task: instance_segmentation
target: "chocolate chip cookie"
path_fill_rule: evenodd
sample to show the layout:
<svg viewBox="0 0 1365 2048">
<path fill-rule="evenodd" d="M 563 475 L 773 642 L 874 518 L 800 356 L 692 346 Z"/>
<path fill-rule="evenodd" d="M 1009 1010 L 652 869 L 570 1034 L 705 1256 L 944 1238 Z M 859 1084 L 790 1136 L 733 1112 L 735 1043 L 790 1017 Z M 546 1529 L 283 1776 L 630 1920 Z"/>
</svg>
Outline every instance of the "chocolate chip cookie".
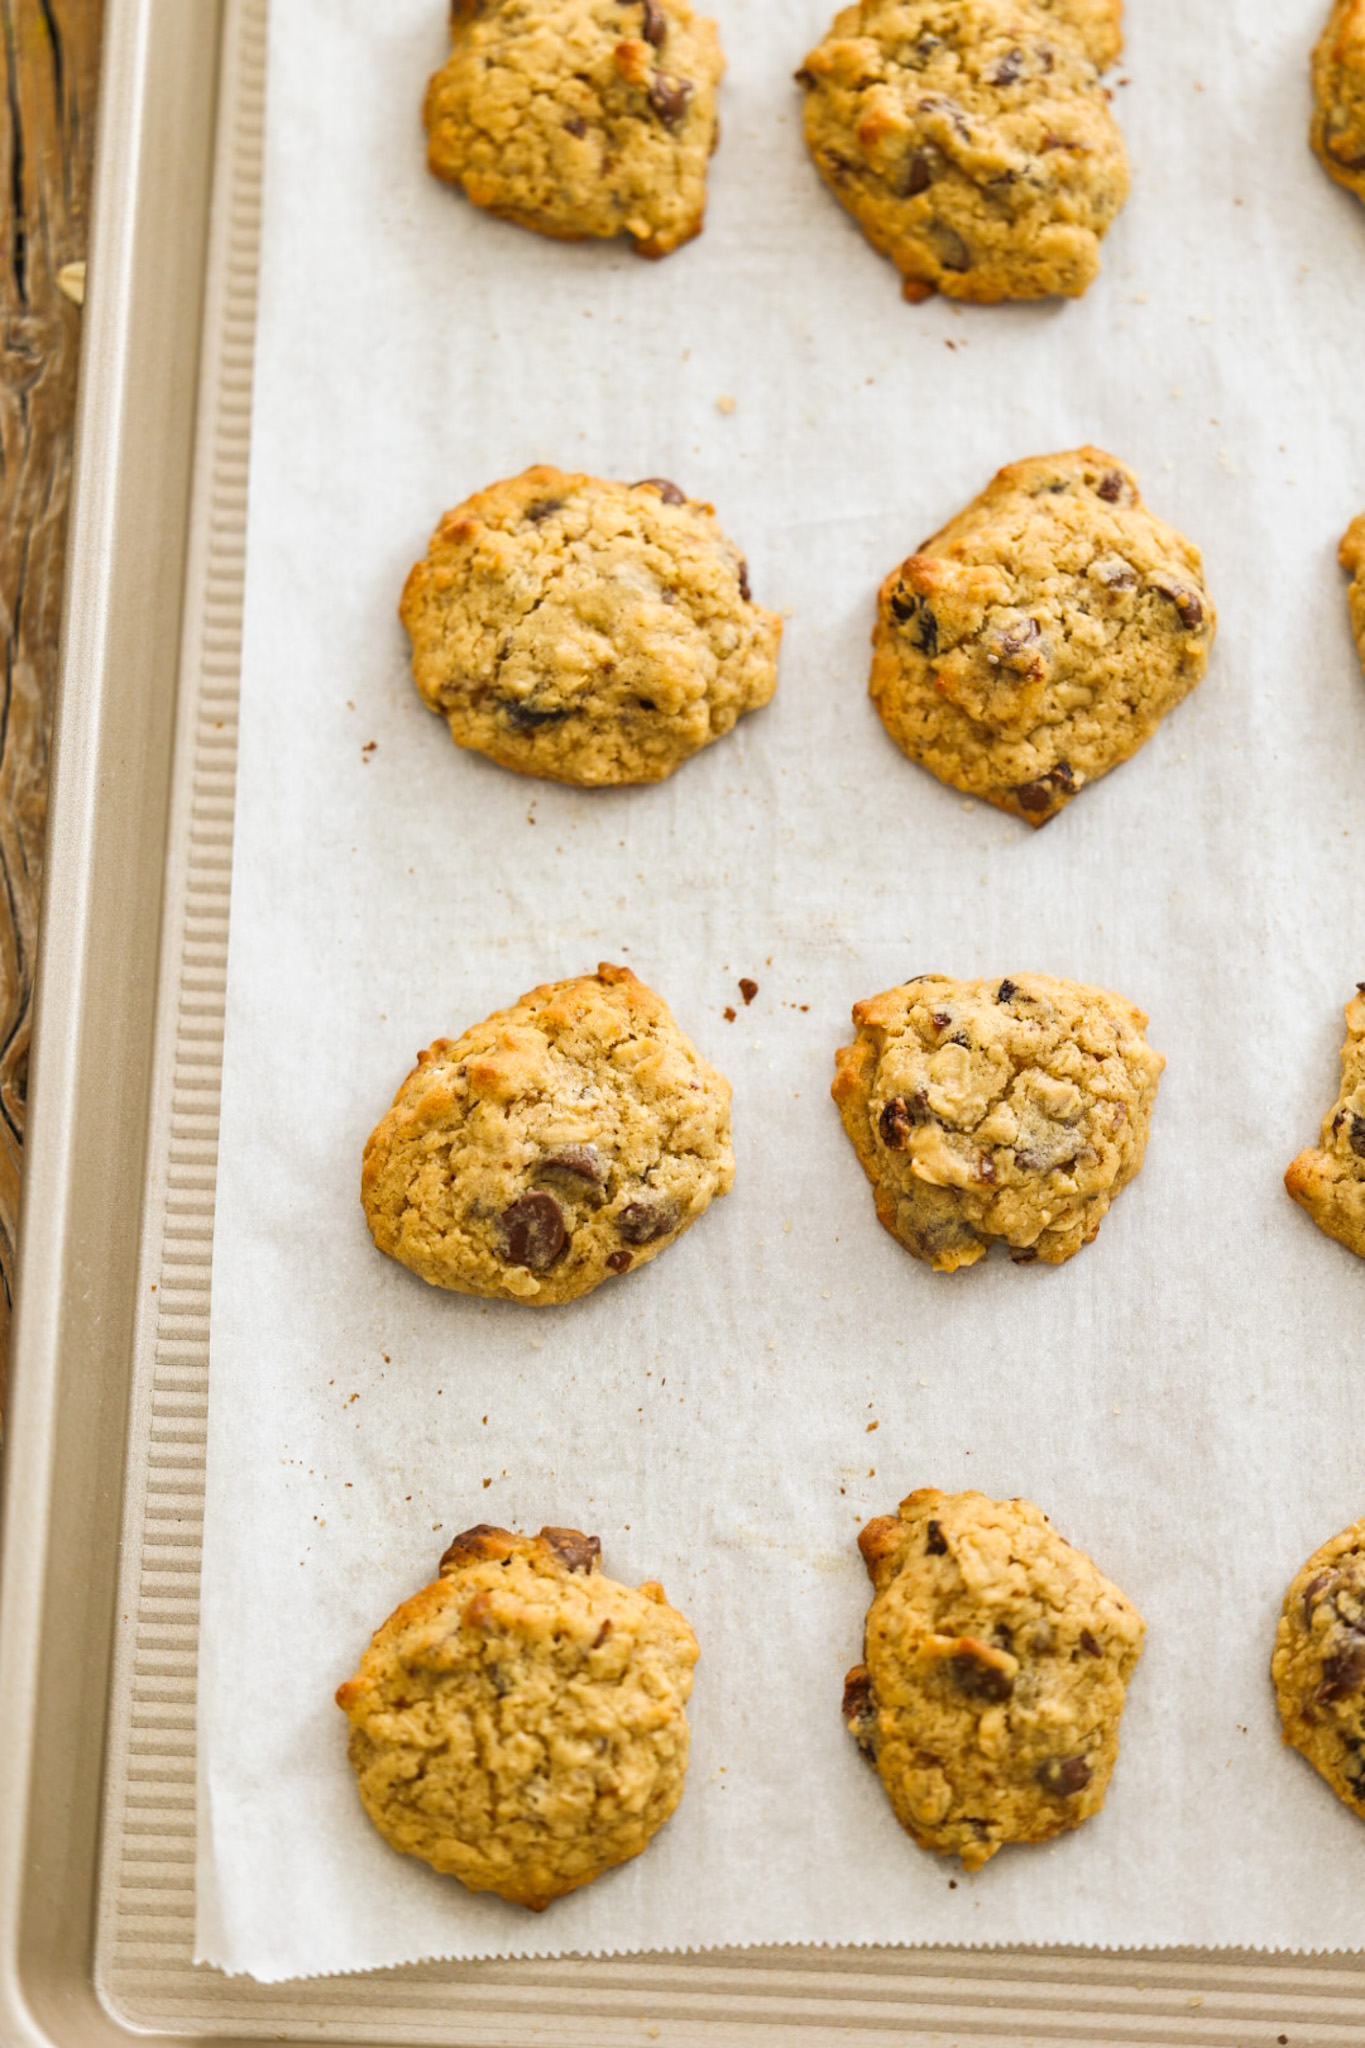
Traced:
<svg viewBox="0 0 1365 2048">
<path fill-rule="evenodd" d="M 1353 633 L 1363 668 L 1365 665 L 1365 514 L 1361 514 L 1349 527 L 1340 545 L 1340 562 L 1353 578 L 1348 597 Z"/>
<path fill-rule="evenodd" d="M 1365 1819 L 1365 1523 L 1362 1519 L 1332 1538 L 1308 1559 L 1287 1590 L 1270 1666 L 1286 1744 L 1299 1750 L 1345 1803 Z"/>
<path fill-rule="evenodd" d="M 414 679 L 425 704 L 445 718 L 455 741 L 521 773 L 589 786 L 658 782 L 774 695 L 782 620 L 753 603 L 745 558 L 721 530 L 711 509 L 662 477 L 627 486 L 542 466 L 486 489 L 445 515 L 404 588 L 400 613 L 411 640 Z"/>
<path fill-rule="evenodd" d="M 661 1000 L 625 968 L 602 964 L 595 975 L 543 986 L 455 1039 L 439 1039 L 423 1053 L 365 1146 L 361 1198 L 376 1246 L 436 1287 L 541 1306 L 569 1302 L 655 1258 L 733 1185 L 729 1083 L 700 1057 Z"/>
<path fill-rule="evenodd" d="M 1129 170 L 1123 140 L 1108 105 L 1094 57 L 1112 53 L 1117 33 L 1116 11 L 1078 3 L 1039 5 L 1036 0 L 865 0 L 843 9 L 796 76 L 804 91 L 807 145 L 823 178 L 877 249 L 897 265 L 907 299 L 920 300 L 937 291 L 958 299 L 990 302 L 1083 294 L 1099 270 L 1099 244 L 1129 194 Z"/>
<path fill-rule="evenodd" d="M 1315 49 L 1313 61 L 1314 106 L 1310 132 L 1312 146 L 1331 176 L 1365 202 L 1365 0 L 1335 0 L 1328 23 Z"/>
<path fill-rule="evenodd" d="M 716 92 L 725 67 L 716 22 L 695 14 L 687 0 L 452 0 L 452 55 L 430 82 L 424 109 L 430 169 L 461 188 L 476 206 L 562 241 L 625 236 L 641 256 L 662 257 L 701 232 L 705 212 L 707 165 L 718 139 Z"/>
<path fill-rule="evenodd" d="M 1363 981 L 1346 1008 L 1347 1038 L 1341 1054 L 1343 1073 L 1340 1095 L 1323 1123 L 1320 1147 L 1299 1154 L 1285 1173 L 1285 1185 L 1292 1198 L 1307 1211 L 1321 1230 L 1365 1258 L 1365 985 Z"/>
<path fill-rule="evenodd" d="M 481 1524 L 456 1538 L 441 1560 L 439 1579 L 400 1606 L 375 1634 L 355 1676 L 335 1694 L 351 1726 L 349 1753 L 366 1813 L 390 1845 L 466 1885 L 537 1910 L 640 1853 L 679 1805 L 690 1748 L 686 1708 L 699 1651 L 692 1630 L 654 1581 L 632 1589 L 601 1574 L 599 1539 L 571 1529 L 545 1528 L 533 1539 Z"/>
<path fill-rule="evenodd" d="M 1130 1601 L 1029 1502 L 921 1489 L 902 1502 L 896 1515 L 870 1521 L 858 1541 L 875 1591 L 865 1627 L 864 1662 L 846 1676 L 843 1709 L 849 1729 L 878 1772 L 898 1820 L 921 1848 L 960 1857 L 967 1870 L 977 1870 L 1009 1842 L 1040 1842 L 1081 1824 L 1101 1809 L 1115 1764 L 1125 1693 L 1143 1647 L 1144 1622 Z"/>
<path fill-rule="evenodd" d="M 1115 1197 L 1135 1177 L 1142 1163 L 1164 1058 L 1145 1042 L 1145 1013 L 1119 995 L 1042 976 L 1019 974 L 997 981 L 956 981 L 930 974 L 854 1006 L 855 1040 L 838 1052 L 832 1093 L 858 1157 L 873 1187 L 878 1219 L 907 1250 L 942 1273 L 975 1264 L 998 1239 L 1017 1263 L 1063 1263 L 1094 1238 Z"/>
<path fill-rule="evenodd" d="M 940 780 L 1041 827 L 1085 786 L 1134 754 L 1204 675 L 1217 624 L 1197 548 L 1145 508 L 1131 470 L 1099 448 L 1025 460 L 1001 470 L 984 493 L 889 575 L 881 588 L 869 690 L 890 735 L 907 755 Z"/>
</svg>

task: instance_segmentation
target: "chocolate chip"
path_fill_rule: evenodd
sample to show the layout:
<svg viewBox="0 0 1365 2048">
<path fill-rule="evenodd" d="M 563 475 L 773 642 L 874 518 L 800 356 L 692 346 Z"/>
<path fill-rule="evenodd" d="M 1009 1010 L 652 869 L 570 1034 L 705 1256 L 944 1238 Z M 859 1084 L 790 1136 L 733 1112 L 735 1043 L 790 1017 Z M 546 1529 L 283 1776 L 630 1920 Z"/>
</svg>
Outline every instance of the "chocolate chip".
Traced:
<svg viewBox="0 0 1365 2048">
<path fill-rule="evenodd" d="M 626 1204 L 615 1219 L 618 1233 L 629 1245 L 644 1245 L 655 1242 L 676 1228 L 679 1218 L 677 1203 L 664 1197 L 656 1201 L 636 1200 Z"/>
<path fill-rule="evenodd" d="M 960 1651 L 947 1659 L 950 1676 L 955 1687 L 968 1698 L 989 1703 L 1001 1703 L 1010 1698 L 1014 1689 L 1014 1681 L 1010 1674 L 973 1651 Z"/>
<path fill-rule="evenodd" d="M 631 1252 L 624 1250 L 617 1250 L 610 1254 L 605 1261 L 611 1271 L 621 1275 L 629 1270 L 634 1262 Z"/>
<path fill-rule="evenodd" d="M 505 1257 L 508 1263 L 538 1272 L 548 1269 L 563 1252 L 568 1240 L 563 1213 L 553 1195 L 536 1188 L 520 1196 L 502 1213 L 501 1226 Z"/>
<path fill-rule="evenodd" d="M 893 617 L 900 623 L 906 623 L 915 613 L 918 607 L 916 599 L 904 590 L 903 586 L 898 585 L 891 595 L 889 603 Z"/>
<path fill-rule="evenodd" d="M 655 48 L 661 47 L 666 39 L 668 28 L 667 20 L 662 9 L 657 0 L 642 0 L 644 16 L 642 31 L 645 40 Z"/>
<path fill-rule="evenodd" d="M 1014 793 L 1021 807 L 1026 813 L 1037 814 L 1051 811 L 1055 807 L 1057 797 L 1074 795 L 1077 786 L 1069 763 L 1059 762 L 1048 774 L 1033 781 L 1015 786 Z"/>
<path fill-rule="evenodd" d="M 1186 629 L 1193 631 L 1202 625 L 1204 618 L 1204 609 L 1201 601 L 1197 595 L 1184 586 L 1177 584 L 1166 585 L 1154 584 L 1153 588 L 1172 603 Z"/>
<path fill-rule="evenodd" d="M 587 134 L 587 123 L 582 117 L 574 115 L 566 119 L 563 124 L 565 130 L 575 137 L 580 139 Z"/>
<path fill-rule="evenodd" d="M 917 644 L 921 652 L 931 658 L 937 654 L 939 645 L 939 631 L 936 617 L 927 605 L 922 605 L 920 611 L 920 627 Z"/>
<path fill-rule="evenodd" d="M 523 517 L 532 523 L 539 524 L 556 512 L 563 509 L 564 499 L 546 498 L 532 502 L 525 510 Z"/>
<path fill-rule="evenodd" d="M 756 981 L 749 978 L 741 978 L 738 984 L 743 1001 L 746 1007 L 752 1004 L 759 991 L 759 986 Z"/>
<path fill-rule="evenodd" d="M 870 1672 L 861 1666 L 850 1670 L 845 1679 L 842 1700 L 842 1714 L 846 1721 L 861 1720 L 868 1717 L 872 1711 L 872 1690 Z"/>
<path fill-rule="evenodd" d="M 1011 980 L 1005 979 L 1000 983 L 996 996 L 996 1004 L 1006 1004 L 1012 1001 L 1018 992 L 1017 987 Z"/>
<path fill-rule="evenodd" d="M 542 1159 L 537 1169 L 538 1174 L 557 1174 L 600 1186 L 607 1177 L 595 1144 L 588 1143 L 583 1145 L 564 1147 Z"/>
<path fill-rule="evenodd" d="M 633 487 L 637 489 L 651 487 L 657 490 L 663 502 L 672 505 L 679 505 L 687 502 L 685 495 L 677 485 L 668 479 L 660 477 L 650 477 L 642 480 Z"/>
<path fill-rule="evenodd" d="M 749 580 L 747 560 L 741 559 L 738 571 L 739 588 L 742 600 L 746 602 L 751 601 L 751 590 Z"/>
<path fill-rule="evenodd" d="M 910 198 L 920 195 L 929 188 L 934 180 L 929 156 L 922 150 L 916 150 L 907 159 L 899 184 L 900 196 Z"/>
<path fill-rule="evenodd" d="M 1332 1574 L 1328 1572 L 1319 1572 L 1310 1580 L 1304 1590 L 1302 1598 L 1304 1627 L 1311 1626 L 1312 1612 L 1318 1597 L 1332 1581 Z"/>
<path fill-rule="evenodd" d="M 573 1529 L 546 1527 L 540 1531 L 540 1538 L 570 1571 L 590 1574 L 600 1561 L 601 1547 L 599 1538 Z"/>
<path fill-rule="evenodd" d="M 594 1638 L 592 1648 L 596 1649 L 601 1647 L 611 1633 L 613 1625 L 609 1617 L 603 1621 Z"/>
<path fill-rule="evenodd" d="M 509 1532 L 495 1525 L 481 1523 L 456 1535 L 439 1560 L 439 1570 L 443 1573 L 465 1564 L 507 1557 L 518 1540 Z"/>
<path fill-rule="evenodd" d="M 1356 1156 L 1365 1159 L 1365 1117 L 1352 1112 L 1349 1136 L 1349 1142 L 1351 1149 Z"/>
<path fill-rule="evenodd" d="M 1072 1757 L 1065 1759 L 1049 1759 L 1039 1766 L 1035 1774 L 1037 1782 L 1044 1791 L 1055 1797 L 1072 1797 L 1087 1789 L 1093 1775 L 1091 1765 L 1084 1757 Z"/>
<path fill-rule="evenodd" d="M 930 1519 L 927 1525 L 926 1555 L 947 1555 L 949 1547 L 938 1520 Z"/>
<path fill-rule="evenodd" d="M 1035 619 L 1029 618 L 1005 632 L 998 645 L 1002 658 L 1013 658 L 1041 639 L 1041 629 Z"/>
<path fill-rule="evenodd" d="M 996 1171 L 993 1159 L 988 1153 L 978 1151 L 977 1162 L 977 1178 L 983 1185 L 994 1185 L 996 1181 Z"/>
<path fill-rule="evenodd" d="M 890 1150 L 899 1151 L 907 1149 L 912 1129 L 928 1121 L 927 1096 L 924 1091 L 917 1091 L 912 1103 L 900 1096 L 889 1099 L 879 1117 L 879 1130 L 883 1141 Z"/>
<path fill-rule="evenodd" d="M 1102 478 L 1096 487 L 1097 495 L 1104 501 L 1111 504 L 1119 502 L 1123 494 L 1125 479 L 1120 471 L 1112 471 Z"/>
<path fill-rule="evenodd" d="M 1095 1636 L 1087 1629 L 1083 1629 L 1080 1633 L 1080 1646 L 1085 1653 L 1093 1658 L 1099 1659 L 1103 1654 L 1101 1646 Z"/>
<path fill-rule="evenodd" d="M 1007 54 L 996 66 L 989 76 L 989 82 L 1002 86 L 1014 84 L 1020 76 L 1024 65 L 1024 52 L 1016 48 Z"/>
<path fill-rule="evenodd" d="M 931 1020 L 936 1030 L 943 1032 L 953 1021 L 950 1013 L 942 1011 L 934 1011 L 931 1015 Z"/>
<path fill-rule="evenodd" d="M 929 222 L 927 232 L 935 247 L 940 263 L 945 270 L 958 274 L 968 272 L 971 267 L 971 254 L 967 243 L 961 234 L 949 224 L 936 218 Z"/>
<path fill-rule="evenodd" d="M 692 81 L 656 71 L 652 77 L 648 95 L 651 106 L 665 126 L 672 128 L 677 126 L 683 118 L 695 89 Z"/>
<path fill-rule="evenodd" d="M 1365 1680 L 1365 1637 L 1353 1632 L 1345 1648 L 1334 1651 L 1323 1659 L 1323 1682 L 1316 1694 L 1317 1704 L 1330 1704 L 1350 1697 L 1360 1691 Z"/>
<path fill-rule="evenodd" d="M 524 733 L 560 723 L 571 715 L 567 707 L 537 707 L 533 701 L 518 699 L 504 699 L 499 702 L 500 714 L 514 731 Z"/>
</svg>

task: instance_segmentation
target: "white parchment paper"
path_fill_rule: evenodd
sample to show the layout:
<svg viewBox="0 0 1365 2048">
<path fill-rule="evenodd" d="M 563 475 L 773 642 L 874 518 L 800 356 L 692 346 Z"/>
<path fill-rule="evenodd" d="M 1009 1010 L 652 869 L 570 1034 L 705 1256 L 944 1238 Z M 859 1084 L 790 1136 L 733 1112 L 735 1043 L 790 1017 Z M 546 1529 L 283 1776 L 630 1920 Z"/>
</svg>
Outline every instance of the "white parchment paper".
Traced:
<svg viewBox="0 0 1365 2048">
<path fill-rule="evenodd" d="M 665 263 L 548 242 L 480 216 L 426 175 L 417 105 L 446 41 L 438 0 L 277 0 L 272 10 L 265 222 L 213 1317 L 199 1736 L 198 1956 L 266 1980 L 411 1960 L 787 1941 L 1359 1946 L 1365 1937 L 1365 1829 L 1279 1741 L 1266 1667 L 1282 1589 L 1309 1550 L 1365 1508 L 1364 1268 L 1290 1206 L 1280 1176 L 1335 1094 L 1342 1005 L 1364 971 L 1365 689 L 1349 640 L 1335 542 L 1365 500 L 1365 215 L 1307 153 L 1307 59 L 1321 9 L 1307 0 L 1134 0 L 1114 98 L 1134 155 L 1135 191 L 1083 303 L 1028 309 L 913 308 L 809 167 L 791 73 L 824 26 L 829 0 L 715 0 L 730 60 L 706 236 Z M 679 1813 L 644 1857 L 537 1919 L 394 1856 L 362 1816 L 332 1695 L 392 1606 L 429 1579 L 450 1536 L 477 1520 L 595 1530 L 613 1576 L 660 1576 L 701 1639 L 689 1786 Z M 537 459 L 623 477 L 664 473 L 714 500 L 764 603 L 790 610 L 778 700 L 660 788 L 591 794 L 521 780 L 457 751 L 412 690 L 395 609 L 404 574 L 446 506 Z M 736 1191 L 658 1263 L 572 1308 L 539 1312 L 440 1295 L 373 1251 L 357 1197 L 362 1143 L 422 1044 L 604 957 L 634 966 L 735 1084 Z M 1223 620 L 1210 677 L 1135 761 L 1093 788 L 1040 836 L 935 784 L 891 747 L 864 693 L 879 577 L 1012 459 L 1094 439 L 1134 464 L 1152 505 L 1200 542 Z M 975 1880 L 911 1847 L 840 1722 L 841 1677 L 858 1655 L 868 1588 L 853 1543 L 861 1523 L 922 1483 L 1031 1496 L 1134 1597 L 1150 1623 L 1105 1814 L 1056 1846 L 1003 1854 Z M 1072 1265 L 934 1276 L 885 1237 L 827 1091 L 853 1001 L 923 970 L 989 976 L 1025 969 L 1105 984 L 1143 1003 L 1168 1064 L 1144 1173 Z"/>
</svg>

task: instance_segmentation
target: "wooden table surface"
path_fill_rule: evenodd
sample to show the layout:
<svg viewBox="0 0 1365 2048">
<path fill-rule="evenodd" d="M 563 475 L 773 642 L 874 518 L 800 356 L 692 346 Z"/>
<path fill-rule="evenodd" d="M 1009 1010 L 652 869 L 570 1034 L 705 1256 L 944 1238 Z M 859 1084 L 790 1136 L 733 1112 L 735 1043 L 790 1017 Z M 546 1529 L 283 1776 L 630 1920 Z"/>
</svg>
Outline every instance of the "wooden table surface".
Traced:
<svg viewBox="0 0 1365 2048">
<path fill-rule="evenodd" d="M 57 662 L 81 316 L 69 267 L 85 262 L 103 0 L 0 0 L 3 35 L 3 194 L 0 198 L 0 449 L 3 525 L 0 534 L 0 615 L 4 636 L 3 700 L 0 704 L 0 1197 L 0 1429 L 3 1419 L 46 802 L 48 753 Z"/>
</svg>

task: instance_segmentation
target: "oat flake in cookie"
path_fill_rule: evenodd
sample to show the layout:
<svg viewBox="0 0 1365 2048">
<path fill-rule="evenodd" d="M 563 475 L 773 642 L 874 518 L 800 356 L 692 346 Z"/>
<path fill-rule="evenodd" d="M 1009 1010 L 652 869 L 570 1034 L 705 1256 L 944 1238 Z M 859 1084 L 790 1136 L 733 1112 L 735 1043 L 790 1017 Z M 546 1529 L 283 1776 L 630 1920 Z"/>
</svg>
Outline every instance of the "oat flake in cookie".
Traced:
<svg viewBox="0 0 1365 2048">
<path fill-rule="evenodd" d="M 1362 1519 L 1332 1538 L 1310 1557 L 1287 1589 L 1270 1668 L 1286 1742 L 1300 1751 L 1346 1804 L 1365 1819 L 1365 1523 Z"/>
<path fill-rule="evenodd" d="M 1348 596 L 1353 634 L 1363 667 L 1365 667 L 1365 514 L 1361 514 L 1349 527 L 1340 545 L 1340 562 L 1353 578 Z"/>
<path fill-rule="evenodd" d="M 690 1227 L 733 1183 L 729 1083 L 699 1056 L 662 1001 L 626 968 L 602 964 L 595 975 L 540 987 L 455 1040 L 440 1039 L 424 1052 L 365 1146 L 361 1196 L 375 1244 L 431 1284 L 462 1293 L 548 1306 L 573 1300 L 651 1260 Z"/>
<path fill-rule="evenodd" d="M 627 237 L 641 256 L 662 257 L 701 232 L 705 210 L 707 165 L 718 139 L 716 92 L 725 67 L 716 22 L 694 13 L 687 0 L 453 0 L 451 56 L 429 84 L 424 110 L 430 170 L 462 188 L 473 204 L 558 240 Z"/>
<path fill-rule="evenodd" d="M 655 782 L 669 775 L 694 752 L 727 734 L 742 715 L 767 703 L 775 693 L 782 620 L 753 602 L 745 558 L 721 530 L 711 509 L 662 477 L 627 486 L 542 466 L 482 491 L 446 515 L 405 585 L 400 611 L 412 644 L 413 678 L 426 705 L 446 718 L 453 740 L 519 772 L 589 786 Z"/>
<path fill-rule="evenodd" d="M 1314 106 L 1310 133 L 1313 148 L 1332 177 L 1365 202 L 1365 0 L 1336 0 L 1327 24 L 1315 50 L 1313 62 Z"/>
<path fill-rule="evenodd" d="M 1018 974 L 996 981 L 959 981 L 928 975 L 854 1006 L 855 1041 L 838 1052 L 832 1094 L 874 1193 L 878 1219 L 907 1250 L 942 1273 L 973 1265 L 999 1240 L 1017 1263 L 1063 1263 L 1094 1238 L 1114 1199 L 1140 1169 L 1164 1058 L 1145 1042 L 1145 1014 L 1118 994 L 1034 975 Z"/>
<path fill-rule="evenodd" d="M 1341 1053 L 1343 1073 L 1339 1097 L 1323 1122 L 1320 1146 L 1300 1153 L 1286 1172 L 1285 1184 L 1292 1198 L 1307 1211 L 1319 1228 L 1361 1257 L 1365 1257 L 1365 981 L 1346 1007 L 1347 1038 Z"/>
<path fill-rule="evenodd" d="M 968 1870 L 977 1870 L 1008 1843 L 1040 1842 L 1080 1825 L 1101 1809 L 1115 1763 L 1125 1692 L 1143 1646 L 1144 1622 L 1129 1600 L 1029 1502 L 923 1489 L 904 1499 L 896 1515 L 869 1522 L 858 1541 L 875 1590 L 866 1625 L 863 1662 L 845 1680 L 844 1716 L 851 1732 L 876 1769 L 900 1823 L 921 1848 L 959 1857 Z"/>
<path fill-rule="evenodd" d="M 954 298 L 988 302 L 1082 295 L 1099 271 L 1099 244 L 1129 194 L 1129 163 L 1090 49 L 1108 55 L 1117 40 L 1117 20 L 1080 3 L 1039 5 L 1036 0 L 865 0 L 842 10 L 796 76 L 804 90 L 807 145 L 823 178 L 873 244 L 901 271 L 906 298 L 919 301 L 936 290 Z"/>
<path fill-rule="evenodd" d="M 1204 675 L 1217 625 L 1198 549 L 1144 507 L 1133 473 L 1099 448 L 1083 449 L 1021 461 L 1002 470 L 970 505 L 887 577 L 880 594 L 869 690 L 889 733 L 904 752 L 940 780 L 1041 827 L 1083 788 L 1135 753 Z"/>
<path fill-rule="evenodd" d="M 598 1539 L 573 1529 L 545 1528 L 533 1539 L 483 1524 L 456 1538 L 441 1560 L 440 1578 L 403 1604 L 375 1634 L 356 1675 L 335 1696 L 351 1725 L 350 1758 L 366 1812 L 387 1842 L 468 1886 L 537 1910 L 641 1852 L 679 1804 L 690 1749 L 686 1710 L 699 1650 L 691 1629 L 653 1581 L 633 1590 L 600 1574 Z"/>
</svg>

